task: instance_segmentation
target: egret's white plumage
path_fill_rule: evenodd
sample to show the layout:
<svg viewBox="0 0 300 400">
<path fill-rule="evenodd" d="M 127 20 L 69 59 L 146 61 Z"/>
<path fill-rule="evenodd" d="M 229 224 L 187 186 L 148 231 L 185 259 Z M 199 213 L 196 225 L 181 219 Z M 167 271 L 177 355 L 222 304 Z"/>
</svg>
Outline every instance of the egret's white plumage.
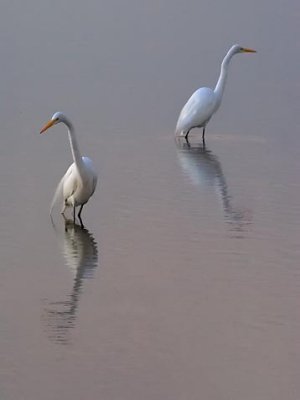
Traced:
<svg viewBox="0 0 300 400">
<path fill-rule="evenodd" d="M 204 140 L 206 126 L 212 116 L 218 109 L 220 105 L 224 91 L 227 75 L 230 60 L 236 53 L 253 53 L 255 50 L 244 48 L 238 45 L 233 45 L 229 50 L 223 60 L 221 67 L 220 75 L 217 83 L 215 89 L 204 87 L 200 88 L 194 92 L 182 109 L 179 116 L 176 127 L 176 134 L 183 136 L 187 139 L 190 130 L 197 127 L 203 127 L 203 142 Z"/>
<path fill-rule="evenodd" d="M 57 112 L 53 116 L 49 122 L 43 128 L 40 133 L 45 132 L 48 128 L 61 122 L 67 126 L 71 150 L 74 162 L 73 162 L 64 175 L 58 185 L 51 205 L 50 214 L 59 196 L 62 194 L 64 202 L 62 212 L 64 214 L 66 207 L 73 207 L 73 217 L 75 222 L 75 211 L 76 207 L 81 206 L 78 214 L 79 220 L 82 212 L 83 205 L 87 203 L 89 199 L 93 194 L 95 190 L 97 182 L 97 174 L 94 169 L 92 161 L 87 157 L 82 157 L 80 153 L 76 138 L 74 129 L 72 124 L 63 113 Z"/>
</svg>

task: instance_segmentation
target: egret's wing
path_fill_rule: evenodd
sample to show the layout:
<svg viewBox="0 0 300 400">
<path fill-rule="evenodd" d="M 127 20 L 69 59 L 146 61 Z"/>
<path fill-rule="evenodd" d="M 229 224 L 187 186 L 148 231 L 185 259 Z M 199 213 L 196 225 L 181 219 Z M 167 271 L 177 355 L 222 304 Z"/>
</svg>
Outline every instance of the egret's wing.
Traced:
<svg viewBox="0 0 300 400">
<path fill-rule="evenodd" d="M 61 197 L 63 190 L 63 184 L 65 176 L 63 176 L 58 185 L 55 191 L 55 193 L 52 200 L 50 210 L 50 217 L 52 214 L 52 212 L 55 205 L 59 197 Z"/>
<path fill-rule="evenodd" d="M 65 175 L 65 178 L 63 184 L 63 197 L 65 201 L 75 193 L 77 189 L 78 185 L 78 174 L 77 169 L 75 163 L 73 163 L 69 168 Z"/>
<path fill-rule="evenodd" d="M 194 92 L 193 94 L 184 106 L 179 116 L 176 128 L 176 133 L 180 133 L 189 130 L 194 127 L 199 127 L 204 125 L 208 122 L 212 115 L 216 110 L 216 101 L 215 94 L 212 89 L 208 88 L 201 88 Z"/>
<path fill-rule="evenodd" d="M 63 197 L 64 187 L 65 181 L 68 180 L 68 179 L 72 173 L 73 167 L 72 169 L 73 163 L 68 169 L 65 174 L 60 181 L 55 191 L 55 193 L 52 200 L 50 210 L 50 216 L 57 201 L 60 197 Z"/>
</svg>

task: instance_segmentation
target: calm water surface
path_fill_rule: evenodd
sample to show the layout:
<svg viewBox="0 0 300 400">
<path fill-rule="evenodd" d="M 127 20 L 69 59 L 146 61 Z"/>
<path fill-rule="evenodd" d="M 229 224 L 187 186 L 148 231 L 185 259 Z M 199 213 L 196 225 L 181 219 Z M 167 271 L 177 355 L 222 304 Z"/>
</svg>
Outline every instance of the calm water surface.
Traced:
<svg viewBox="0 0 300 400">
<path fill-rule="evenodd" d="M 300 149 L 299 78 L 300 62 L 299 25 L 300 8 L 298 2 L 264 1 L 242 2 L 154 1 L 150 2 L 46 1 L 3 1 L 0 17 L 1 48 L 0 245 L 1 256 L 0 279 L 0 398 L 4 400 L 80 400 L 150 400 L 154 399 L 191 400 L 299 400 L 300 348 L 299 332 L 300 246 Z M 65 129 L 61 124 L 40 137 L 39 128 L 58 110 L 64 111 L 74 123 L 82 152 L 92 158 L 99 173 L 99 185 L 95 195 L 83 211 L 85 230 L 65 220 L 56 212 L 52 224 L 48 214 L 50 202 L 57 183 L 72 160 Z M 221 60 L 230 45 L 236 42 L 259 50 L 256 55 L 235 55 L 230 68 L 228 84 L 221 109 L 208 126 L 206 148 L 201 144 L 201 131 L 193 130 L 189 143 L 175 139 L 173 133 L 179 111 L 190 94 L 201 85 L 215 85 Z"/>
</svg>

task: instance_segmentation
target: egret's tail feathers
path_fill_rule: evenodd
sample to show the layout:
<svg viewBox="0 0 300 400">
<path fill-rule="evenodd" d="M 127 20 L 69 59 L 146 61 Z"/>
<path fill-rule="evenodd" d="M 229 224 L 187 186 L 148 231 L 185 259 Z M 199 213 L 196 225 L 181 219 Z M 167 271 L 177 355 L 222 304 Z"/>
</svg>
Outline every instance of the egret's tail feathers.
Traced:
<svg viewBox="0 0 300 400">
<path fill-rule="evenodd" d="M 56 204 L 59 197 L 62 197 L 63 193 L 63 190 L 64 176 L 60 181 L 57 187 L 54 195 L 52 201 L 50 209 L 50 217 L 52 214 L 52 212 L 55 205 Z"/>
</svg>

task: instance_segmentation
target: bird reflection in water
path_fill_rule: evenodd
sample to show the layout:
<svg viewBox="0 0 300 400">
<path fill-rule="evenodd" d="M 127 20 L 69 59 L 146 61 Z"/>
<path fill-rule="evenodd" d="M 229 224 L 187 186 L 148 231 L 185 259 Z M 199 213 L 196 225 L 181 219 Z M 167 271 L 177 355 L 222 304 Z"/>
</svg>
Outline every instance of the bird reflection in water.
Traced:
<svg viewBox="0 0 300 400">
<path fill-rule="evenodd" d="M 62 250 L 66 263 L 73 275 L 73 285 L 70 293 L 65 301 L 50 302 L 45 309 L 43 318 L 46 325 L 47 332 L 50 339 L 55 342 L 63 344 L 68 344 L 70 340 L 70 330 L 75 327 L 76 318 L 80 297 L 83 287 L 84 280 L 93 278 L 94 271 L 98 264 L 98 253 L 97 244 L 92 234 L 85 228 L 73 223 L 73 220 L 69 220 L 65 219 L 65 228 L 63 238 L 59 237 L 60 233 L 56 232 L 62 243 Z"/>
<path fill-rule="evenodd" d="M 243 233 L 251 223 L 251 213 L 247 210 L 242 210 L 234 207 L 225 176 L 222 169 L 222 166 L 216 155 L 215 155 L 209 150 L 205 144 L 199 144 L 191 143 L 187 140 L 181 138 L 177 138 L 176 143 L 178 151 L 178 156 L 180 164 L 184 172 L 189 178 L 194 185 L 201 187 L 213 187 L 222 205 L 225 222 L 229 225 L 229 229 L 233 236 L 237 238 L 243 237 Z"/>
</svg>

